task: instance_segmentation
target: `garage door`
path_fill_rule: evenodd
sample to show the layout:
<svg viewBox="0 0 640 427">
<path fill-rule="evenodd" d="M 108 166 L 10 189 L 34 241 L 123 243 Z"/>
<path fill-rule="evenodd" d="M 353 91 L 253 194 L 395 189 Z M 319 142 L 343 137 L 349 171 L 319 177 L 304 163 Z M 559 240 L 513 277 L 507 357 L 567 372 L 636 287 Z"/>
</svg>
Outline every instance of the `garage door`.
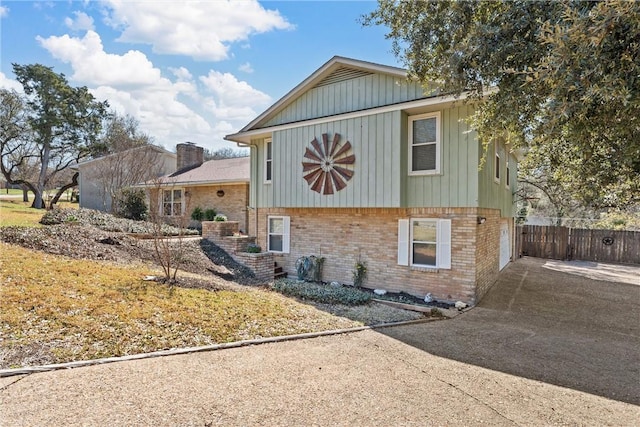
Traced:
<svg viewBox="0 0 640 427">
<path fill-rule="evenodd" d="M 499 269 L 501 270 L 509 263 L 510 259 L 510 255 L 511 241 L 509 231 L 509 223 L 506 221 L 502 221 L 500 227 L 500 248 Z"/>
</svg>

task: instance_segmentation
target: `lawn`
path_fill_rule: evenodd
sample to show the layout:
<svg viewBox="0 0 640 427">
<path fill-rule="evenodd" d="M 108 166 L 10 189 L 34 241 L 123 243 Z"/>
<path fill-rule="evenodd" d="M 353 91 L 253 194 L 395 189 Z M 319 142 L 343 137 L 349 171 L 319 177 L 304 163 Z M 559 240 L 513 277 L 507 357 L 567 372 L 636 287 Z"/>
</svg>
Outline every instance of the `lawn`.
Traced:
<svg viewBox="0 0 640 427">
<path fill-rule="evenodd" d="M 0 227 L 9 226 L 17 226 L 40 227 L 39 222 L 46 210 L 30 208 L 32 202 L 23 202 L 17 199 L 9 200 L 4 200 L 0 199 Z M 77 208 L 79 204 L 75 203 L 63 202 L 58 204 L 59 207 L 70 208 Z M 9 190 L 13 192 L 18 190 Z M 2 190 L 3 195 L 5 190 Z"/>
<path fill-rule="evenodd" d="M 27 364 L 59 363 L 68 361 L 134 354 L 172 348 L 196 346 L 262 337 L 276 336 L 361 325 L 362 323 L 338 317 L 265 289 L 230 287 L 216 291 L 172 287 L 142 278 L 151 272 L 150 267 L 140 265 L 127 267 L 51 255 L 0 242 L 2 257 L 0 268 L 0 299 L 4 308 L 0 311 L 0 367 L 4 368 Z"/>
</svg>

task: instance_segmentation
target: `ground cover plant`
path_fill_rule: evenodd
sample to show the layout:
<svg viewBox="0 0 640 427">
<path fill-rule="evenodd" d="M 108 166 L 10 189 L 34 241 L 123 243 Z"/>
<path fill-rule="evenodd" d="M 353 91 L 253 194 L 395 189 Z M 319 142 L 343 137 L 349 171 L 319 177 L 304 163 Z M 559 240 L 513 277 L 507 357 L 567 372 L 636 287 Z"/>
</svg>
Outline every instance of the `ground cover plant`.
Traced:
<svg viewBox="0 0 640 427">
<path fill-rule="evenodd" d="M 345 300 L 329 303 L 291 298 L 274 291 L 257 281 L 247 268 L 236 263 L 222 250 L 206 240 L 184 239 L 179 280 L 170 286 L 154 280 L 145 280 L 163 274 L 154 260 L 152 240 L 133 238 L 129 232 L 136 224 L 103 213 L 81 209 L 49 211 L 40 224 L 28 215 L 32 210 L 25 208 L 22 212 L 30 218 L 25 223 L 41 226 L 0 226 L 0 233 L 0 369 L 142 353 L 159 350 L 282 335 L 344 328 L 422 318 L 422 314 L 386 307 L 372 302 L 353 306 L 345 305 Z"/>
</svg>

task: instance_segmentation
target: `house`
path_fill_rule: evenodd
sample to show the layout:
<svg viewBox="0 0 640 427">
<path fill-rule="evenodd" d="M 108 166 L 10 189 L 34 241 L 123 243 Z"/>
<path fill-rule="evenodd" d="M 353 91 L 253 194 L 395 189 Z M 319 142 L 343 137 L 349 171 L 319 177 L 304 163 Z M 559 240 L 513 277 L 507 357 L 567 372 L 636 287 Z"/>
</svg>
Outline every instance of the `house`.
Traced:
<svg viewBox="0 0 640 427">
<path fill-rule="evenodd" d="M 160 213 L 170 221 L 175 217 L 181 217 L 190 218 L 194 209 L 198 207 L 204 211 L 211 209 L 215 210 L 218 214 L 224 214 L 229 220 L 238 222 L 240 230 L 245 231 L 247 226 L 247 210 L 250 178 L 249 173 L 250 162 L 248 157 L 204 161 L 204 149 L 191 143 L 177 144 L 177 171 L 154 180 L 137 186 L 149 188 L 152 194 L 150 200 L 162 200 L 159 204 Z M 161 197 L 155 197 L 157 189 L 163 192 Z"/>
<path fill-rule="evenodd" d="M 256 236 L 258 244 L 276 255 L 275 260 L 293 275 L 298 257 L 314 255 L 325 258 L 322 277 L 324 281 L 351 282 L 356 263 L 364 263 L 368 270 L 364 286 L 408 293 L 422 297 L 430 292 L 434 298 L 475 303 L 485 294 L 512 256 L 517 158 L 501 141 L 490 143 L 484 167 L 480 167 L 484 149 L 476 134 L 464 120 L 473 112 L 472 104 L 439 92 L 436 88 L 425 90 L 401 69 L 342 57 L 334 57 L 237 133 L 225 138 L 251 150 L 251 179 L 249 233 Z"/>
<path fill-rule="evenodd" d="M 154 145 L 145 145 L 117 153 L 81 162 L 75 167 L 79 172 L 78 182 L 79 186 L 79 199 L 80 207 L 110 212 L 112 207 L 112 198 L 121 188 L 161 176 L 176 170 L 176 154 Z"/>
</svg>

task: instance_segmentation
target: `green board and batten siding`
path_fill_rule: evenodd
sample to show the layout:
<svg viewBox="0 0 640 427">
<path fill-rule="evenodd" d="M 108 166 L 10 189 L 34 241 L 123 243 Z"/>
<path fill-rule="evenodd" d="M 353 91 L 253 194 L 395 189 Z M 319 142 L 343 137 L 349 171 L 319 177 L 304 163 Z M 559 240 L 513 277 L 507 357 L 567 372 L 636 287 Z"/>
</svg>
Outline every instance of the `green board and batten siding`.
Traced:
<svg viewBox="0 0 640 427">
<path fill-rule="evenodd" d="M 366 74 L 366 75 L 329 84 L 324 84 L 313 88 L 304 93 L 285 109 L 260 126 L 267 127 L 350 112 L 357 111 L 419 99 L 426 97 L 424 90 L 418 82 L 412 82 L 393 76 L 381 74 Z"/>
<path fill-rule="evenodd" d="M 379 74 L 367 74 L 345 80 L 337 79 L 328 84 L 322 84 L 305 92 L 282 111 L 258 127 L 262 128 L 292 123 L 291 127 L 280 128 L 272 133 L 273 175 L 271 184 L 264 184 L 264 138 L 252 141 L 259 149 L 252 148 L 252 178 L 251 205 L 259 207 L 323 208 L 374 207 L 475 207 L 500 208 L 503 216 L 512 216 L 513 208 L 511 190 L 506 188 L 503 175 L 500 185 L 494 183 L 492 157 L 488 156 L 486 166 L 478 168 L 483 151 L 475 132 L 471 131 L 464 120 L 473 110 L 472 106 L 459 103 L 442 107 L 432 106 L 420 112 L 441 111 L 442 137 L 441 153 L 441 173 L 437 175 L 408 176 L 408 116 L 399 105 L 398 110 L 367 115 L 365 109 L 424 98 L 422 88 L 416 83 L 411 83 L 394 76 Z M 328 133 L 331 140 L 336 132 L 341 135 L 340 145 L 350 140 L 353 147 L 352 154 L 356 155 L 355 174 L 344 189 L 332 195 L 324 195 L 314 192 L 303 178 L 302 164 L 304 152 L 314 138 L 321 139 L 323 133 Z M 354 111 L 362 111 L 362 116 L 305 126 L 303 121 Z M 515 167 L 511 166 L 511 181 L 513 189 L 516 180 Z"/>
<path fill-rule="evenodd" d="M 273 175 L 271 184 L 264 184 L 263 179 L 254 184 L 258 186 L 258 207 L 265 207 L 396 207 L 400 206 L 401 188 L 401 147 L 399 143 L 401 136 L 401 111 L 384 113 L 342 120 L 320 125 L 291 128 L 273 133 Z M 352 146 L 350 153 L 356 156 L 354 177 L 347 182 L 346 188 L 331 195 L 324 195 L 314 192 L 303 178 L 302 162 L 305 148 L 311 148 L 310 142 L 315 138 L 321 139 L 323 133 L 328 133 L 331 141 L 335 132 L 341 135 L 340 145 L 349 140 Z M 264 177 L 264 149 L 260 149 L 257 158 L 259 162 L 257 176 Z M 264 146 L 262 140 L 259 145 Z"/>
</svg>

